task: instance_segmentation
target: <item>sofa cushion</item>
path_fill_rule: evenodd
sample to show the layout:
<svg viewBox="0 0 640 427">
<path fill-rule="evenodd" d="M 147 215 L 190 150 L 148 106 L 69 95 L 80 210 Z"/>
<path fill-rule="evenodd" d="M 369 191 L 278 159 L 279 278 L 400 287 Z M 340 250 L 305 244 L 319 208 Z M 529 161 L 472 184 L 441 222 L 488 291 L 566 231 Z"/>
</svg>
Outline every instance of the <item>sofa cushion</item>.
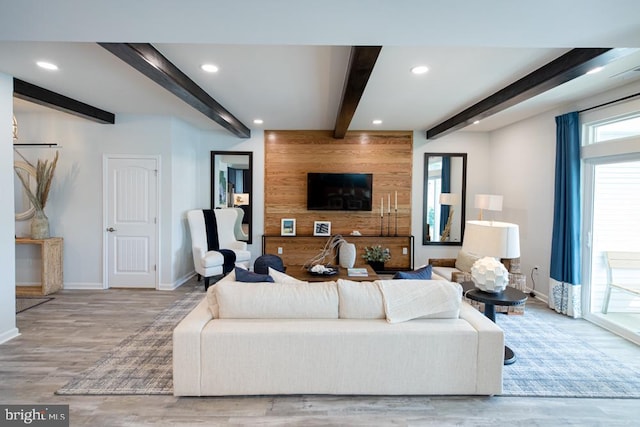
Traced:
<svg viewBox="0 0 640 427">
<path fill-rule="evenodd" d="M 267 274 L 260 274 L 243 269 L 244 268 L 235 267 L 235 273 L 236 281 L 241 282 L 249 283 L 262 282 L 269 282 L 273 283 L 274 279 Z"/>
<path fill-rule="evenodd" d="M 277 270 L 271 267 L 268 267 L 268 273 L 273 279 L 275 283 L 299 284 L 304 284 L 309 282 L 303 281 L 295 278 Z"/>
<path fill-rule="evenodd" d="M 217 305 L 218 318 L 225 319 L 338 319 L 338 297 L 337 286 L 335 282 L 296 284 L 272 283 L 244 283 L 238 286 L 237 282 L 221 281 L 212 287 Z"/>
<path fill-rule="evenodd" d="M 443 319 L 458 318 L 462 297 L 462 287 L 458 284 L 445 281 L 423 280 L 404 280 L 400 281 L 388 280 L 378 280 L 377 283 L 383 296 L 386 318 L 389 323 L 396 323 L 418 318 L 434 318 Z"/>
<path fill-rule="evenodd" d="M 373 282 L 359 282 L 342 279 L 337 280 L 339 299 L 339 317 L 342 319 L 384 319 L 385 315 L 382 295 L 377 285 Z"/>
<path fill-rule="evenodd" d="M 413 271 L 398 271 L 393 277 L 393 279 L 413 279 L 432 280 L 432 265 L 427 265 L 417 269 Z"/>
<path fill-rule="evenodd" d="M 455 267 L 463 272 L 471 272 L 471 266 L 481 257 L 462 250 L 461 249 L 458 253 L 456 260 Z"/>
</svg>

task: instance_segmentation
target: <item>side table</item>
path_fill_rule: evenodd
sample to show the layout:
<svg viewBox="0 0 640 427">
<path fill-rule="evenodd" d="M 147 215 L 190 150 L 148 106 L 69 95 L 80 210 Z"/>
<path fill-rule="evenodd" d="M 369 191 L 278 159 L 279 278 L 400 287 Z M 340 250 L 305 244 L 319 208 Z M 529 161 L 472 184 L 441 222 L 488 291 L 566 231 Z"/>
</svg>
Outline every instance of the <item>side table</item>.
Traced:
<svg viewBox="0 0 640 427">
<path fill-rule="evenodd" d="M 15 238 L 16 245 L 27 244 L 36 245 L 40 246 L 41 258 L 41 284 L 33 286 L 16 286 L 16 296 L 39 296 L 46 295 L 59 291 L 63 286 L 63 238 L 59 237 L 51 237 L 45 239 Z"/>
<path fill-rule="evenodd" d="M 476 288 L 474 283 L 470 281 L 466 281 L 461 284 L 463 288 L 463 295 L 472 300 L 484 303 L 484 315 L 495 323 L 495 315 L 496 311 L 495 306 L 513 306 L 525 303 L 528 298 L 526 294 L 512 287 L 508 287 L 503 291 L 499 293 L 488 293 Z M 514 363 L 516 360 L 516 355 L 509 347 L 505 345 L 504 354 L 504 364 L 507 365 Z"/>
</svg>

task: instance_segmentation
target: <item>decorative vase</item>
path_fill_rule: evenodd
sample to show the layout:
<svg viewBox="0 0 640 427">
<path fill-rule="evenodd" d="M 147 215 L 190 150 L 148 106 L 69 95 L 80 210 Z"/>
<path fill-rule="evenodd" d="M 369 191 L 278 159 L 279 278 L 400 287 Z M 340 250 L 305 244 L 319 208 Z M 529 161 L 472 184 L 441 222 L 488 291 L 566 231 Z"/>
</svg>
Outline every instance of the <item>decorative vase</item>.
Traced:
<svg viewBox="0 0 640 427">
<path fill-rule="evenodd" d="M 355 244 L 351 243 L 344 242 L 340 244 L 339 251 L 339 265 L 344 268 L 351 268 L 354 266 L 356 257 L 356 248 Z"/>
<path fill-rule="evenodd" d="M 48 218 L 42 210 L 36 210 L 33 218 L 30 225 L 31 237 L 33 239 L 44 239 L 50 237 L 49 222 Z"/>
<path fill-rule="evenodd" d="M 384 271 L 384 262 L 378 261 L 368 261 L 368 263 L 372 268 L 373 270 L 377 272 L 380 271 Z"/>
<path fill-rule="evenodd" d="M 484 257 L 475 262 L 471 269 L 472 280 L 477 288 L 485 292 L 492 293 L 500 293 L 506 288 L 509 282 L 509 273 L 501 262 L 492 257 Z"/>
</svg>

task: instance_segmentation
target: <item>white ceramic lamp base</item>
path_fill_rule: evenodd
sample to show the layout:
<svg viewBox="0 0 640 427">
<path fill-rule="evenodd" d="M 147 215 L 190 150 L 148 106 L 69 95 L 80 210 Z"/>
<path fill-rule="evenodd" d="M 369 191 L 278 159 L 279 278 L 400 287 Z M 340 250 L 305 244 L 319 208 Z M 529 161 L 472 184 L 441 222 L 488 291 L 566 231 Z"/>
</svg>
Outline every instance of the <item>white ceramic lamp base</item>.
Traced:
<svg viewBox="0 0 640 427">
<path fill-rule="evenodd" d="M 493 257 L 484 257 L 474 263 L 471 269 L 472 280 L 477 288 L 485 292 L 496 293 L 502 292 L 507 286 L 509 282 L 509 277 L 508 272 L 504 265 Z"/>
</svg>

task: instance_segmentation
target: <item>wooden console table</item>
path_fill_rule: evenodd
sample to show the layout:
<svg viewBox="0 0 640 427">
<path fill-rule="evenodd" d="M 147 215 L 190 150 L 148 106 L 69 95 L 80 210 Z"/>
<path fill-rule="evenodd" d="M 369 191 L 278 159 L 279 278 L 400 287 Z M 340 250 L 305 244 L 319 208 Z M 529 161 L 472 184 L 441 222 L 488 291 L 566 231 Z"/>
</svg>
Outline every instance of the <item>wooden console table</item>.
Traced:
<svg viewBox="0 0 640 427">
<path fill-rule="evenodd" d="M 27 244 L 40 245 L 41 249 L 41 284 L 32 286 L 16 286 L 16 296 L 34 296 L 47 295 L 56 292 L 62 288 L 63 284 L 63 238 L 57 237 L 52 237 L 45 239 L 16 238 L 16 244 Z"/>
<path fill-rule="evenodd" d="M 391 258 L 385 265 L 385 271 L 410 270 L 414 269 L 414 236 L 361 236 L 343 235 L 345 240 L 356 245 L 357 258 L 355 264 L 357 268 L 365 263 L 361 257 L 366 246 L 380 245 L 390 250 Z M 329 238 L 325 236 L 287 236 L 263 235 L 262 248 L 262 254 L 274 254 L 280 256 L 286 265 L 302 265 L 308 260 L 320 252 Z M 337 259 L 330 259 L 328 263 L 337 264 Z"/>
</svg>

